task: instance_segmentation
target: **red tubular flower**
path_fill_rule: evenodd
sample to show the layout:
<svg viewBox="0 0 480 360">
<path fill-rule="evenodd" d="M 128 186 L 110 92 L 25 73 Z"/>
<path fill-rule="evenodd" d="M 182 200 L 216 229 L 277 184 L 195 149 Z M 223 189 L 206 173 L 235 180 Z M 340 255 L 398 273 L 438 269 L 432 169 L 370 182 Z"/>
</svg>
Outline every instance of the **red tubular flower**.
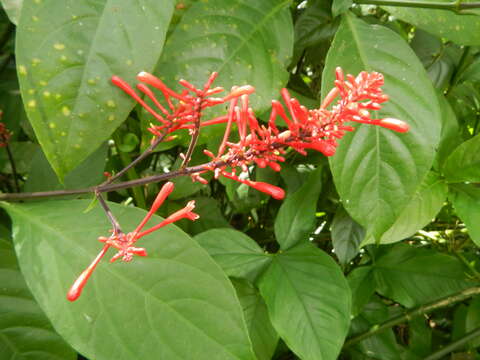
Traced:
<svg viewBox="0 0 480 360">
<path fill-rule="evenodd" d="M 118 250 L 116 254 L 111 258 L 110 263 L 120 259 L 127 262 L 132 260 L 134 255 L 143 256 L 147 256 L 146 249 L 135 247 L 134 244 L 141 238 L 160 228 L 184 218 L 194 221 L 199 218 L 199 215 L 192 212 L 195 206 L 194 201 L 190 201 L 185 208 L 176 212 L 168 217 L 159 224 L 149 229 L 142 232 L 143 228 L 153 215 L 159 208 L 174 189 L 174 183 L 168 182 L 163 185 L 146 216 L 142 220 L 135 230 L 126 234 L 113 232 L 110 237 L 100 237 L 97 239 L 105 244 L 100 252 L 94 260 L 80 275 L 71 287 L 67 294 L 68 301 L 75 301 L 81 294 L 84 287 L 94 270 L 109 248 L 112 247 Z"/>
</svg>

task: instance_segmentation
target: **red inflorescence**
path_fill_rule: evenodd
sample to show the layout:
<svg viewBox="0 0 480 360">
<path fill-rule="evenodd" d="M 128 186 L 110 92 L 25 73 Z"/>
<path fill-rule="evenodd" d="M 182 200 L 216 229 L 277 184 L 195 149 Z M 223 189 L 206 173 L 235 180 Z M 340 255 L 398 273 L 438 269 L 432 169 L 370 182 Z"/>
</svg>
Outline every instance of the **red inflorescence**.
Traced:
<svg viewBox="0 0 480 360">
<path fill-rule="evenodd" d="M 181 94 L 177 93 L 170 89 L 159 79 L 150 74 L 141 73 L 137 76 L 139 80 L 161 91 L 169 110 L 162 106 L 153 93 L 143 83 L 136 86 L 150 98 L 163 115 L 152 109 L 122 80 L 117 77 L 112 78 L 113 82 L 134 98 L 163 125 L 157 126 L 152 125 L 149 129 L 156 137 L 180 129 L 191 129 L 197 126 L 206 126 L 219 123 L 226 123 L 226 128 L 221 144 L 216 152 L 203 151 L 213 160 L 205 166 L 205 171 L 212 171 L 217 179 L 220 175 L 245 184 L 279 199 L 284 197 L 283 190 L 273 185 L 251 181 L 243 176 L 237 176 L 238 168 L 244 173 L 248 173 L 248 167 L 255 164 L 260 167 L 269 167 L 276 171 L 280 171 L 286 149 L 291 148 L 305 156 L 308 149 L 320 152 L 326 156 L 334 156 L 339 139 L 348 131 L 353 131 L 354 127 L 345 124 L 351 122 L 375 125 L 399 132 L 409 131 L 409 125 L 400 120 L 391 118 L 379 119 L 372 119 L 370 111 L 379 110 L 388 97 L 381 90 L 384 80 L 383 75 L 376 72 L 362 72 L 356 77 L 350 75 L 344 76 L 342 69 L 337 67 L 335 86 L 327 95 L 319 108 L 310 110 L 291 97 L 286 88 L 280 91 L 286 108 L 278 101 L 273 100 L 270 116 L 267 125 L 260 124 L 249 104 L 249 95 L 255 91 L 251 86 L 234 87 L 229 94 L 223 97 L 210 97 L 224 90 L 219 87 L 209 89 L 217 74 L 213 73 L 202 90 L 181 79 L 180 84 L 186 88 Z M 199 122 L 204 108 L 229 102 L 227 115 L 206 121 Z M 240 140 L 236 142 L 229 142 L 234 123 Z M 280 117 L 285 122 L 287 129 L 279 130 L 275 120 Z M 208 182 L 200 176 L 204 171 L 192 175 L 193 181 Z M 338 96 L 338 102 L 327 109 Z M 176 105 L 172 103 L 172 98 L 178 101 Z"/>
<path fill-rule="evenodd" d="M 11 134 L 9 130 L 6 127 L 4 123 L 0 122 L 0 147 L 6 147 L 8 144 Z M 2 112 L 0 110 L 0 117 L 2 116 Z"/>
<path fill-rule="evenodd" d="M 140 223 L 135 230 L 127 234 L 113 231 L 109 237 L 100 237 L 97 239 L 105 244 L 101 251 L 90 265 L 84 270 L 71 287 L 67 294 L 67 299 L 74 302 L 80 295 L 86 283 L 94 270 L 107 251 L 111 247 L 117 249 L 117 253 L 111 258 L 110 263 L 120 259 L 126 262 L 132 261 L 133 255 L 143 256 L 147 256 L 147 251 L 143 248 L 139 248 L 134 246 L 139 239 L 167 225 L 183 219 L 195 220 L 199 218 L 199 215 L 193 212 L 195 206 L 195 202 L 191 201 L 182 209 L 171 215 L 158 224 L 146 230 L 142 231 L 146 224 L 174 189 L 174 184 L 171 182 L 166 182 L 159 192 L 148 213 Z"/>
</svg>

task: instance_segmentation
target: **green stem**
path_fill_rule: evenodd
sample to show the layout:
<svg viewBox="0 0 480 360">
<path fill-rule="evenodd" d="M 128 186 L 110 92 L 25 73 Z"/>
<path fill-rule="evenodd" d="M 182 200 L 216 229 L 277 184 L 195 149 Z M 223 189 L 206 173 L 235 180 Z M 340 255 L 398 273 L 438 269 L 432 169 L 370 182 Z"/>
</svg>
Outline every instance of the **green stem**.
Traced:
<svg viewBox="0 0 480 360">
<path fill-rule="evenodd" d="M 480 327 L 479 327 L 464 335 L 465 336 L 449 344 L 443 348 L 425 358 L 424 360 L 436 360 L 441 359 L 456 349 L 462 346 L 468 342 L 469 341 L 479 336 L 480 336 Z"/>
<path fill-rule="evenodd" d="M 130 156 L 126 153 L 122 152 L 119 148 L 120 143 L 121 145 L 121 140 L 117 131 L 113 135 L 113 139 L 115 143 L 119 157 L 123 166 L 128 169 L 126 172 L 127 178 L 130 180 L 134 180 L 139 178 L 138 174 L 133 166 L 129 166 L 132 162 Z M 144 194 L 140 187 L 133 187 L 132 190 L 133 196 L 135 200 L 137 206 L 141 208 L 146 209 L 146 202 Z"/>
<path fill-rule="evenodd" d="M 480 8 L 480 2 L 476 2 L 464 3 L 457 1 L 446 2 L 432 1 L 418 1 L 396 0 L 354 0 L 354 3 L 359 4 L 363 4 L 385 6 L 411 7 L 418 8 L 428 8 L 433 9 L 448 10 L 458 12 L 462 10 Z"/>
<path fill-rule="evenodd" d="M 446 307 L 453 304 L 464 300 L 480 293 L 480 286 L 469 288 L 452 295 L 431 302 L 420 306 L 408 311 L 405 313 L 392 318 L 380 324 L 375 324 L 368 330 L 347 340 L 345 343 L 344 347 L 349 347 L 362 341 L 382 331 L 410 320 L 415 317 L 424 314 L 429 313 L 440 308 Z"/>
<path fill-rule="evenodd" d="M 473 264 L 468 261 L 460 252 L 455 252 L 456 257 L 470 270 L 474 277 L 478 280 L 480 280 L 480 272 L 477 271 Z"/>
</svg>

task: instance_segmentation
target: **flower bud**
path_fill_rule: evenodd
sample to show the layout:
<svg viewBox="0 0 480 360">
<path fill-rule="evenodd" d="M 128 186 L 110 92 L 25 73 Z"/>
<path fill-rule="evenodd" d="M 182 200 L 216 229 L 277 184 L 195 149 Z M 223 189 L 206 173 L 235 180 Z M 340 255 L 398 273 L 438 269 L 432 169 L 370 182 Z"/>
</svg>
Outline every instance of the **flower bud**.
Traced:
<svg viewBox="0 0 480 360">
<path fill-rule="evenodd" d="M 408 124 L 398 119 L 392 118 L 384 118 L 386 119 L 381 119 L 378 124 L 379 126 L 396 131 L 397 132 L 404 133 L 409 131 L 410 127 Z"/>
</svg>

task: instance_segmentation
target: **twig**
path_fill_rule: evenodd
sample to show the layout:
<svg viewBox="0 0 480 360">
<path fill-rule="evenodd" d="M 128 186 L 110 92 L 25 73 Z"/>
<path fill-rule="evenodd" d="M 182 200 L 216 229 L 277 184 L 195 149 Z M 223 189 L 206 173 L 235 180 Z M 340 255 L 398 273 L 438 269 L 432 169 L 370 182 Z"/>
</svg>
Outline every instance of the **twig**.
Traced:
<svg viewBox="0 0 480 360">
<path fill-rule="evenodd" d="M 132 162 L 129 156 L 125 153 L 120 150 L 120 145 L 121 141 L 118 132 L 113 133 L 113 140 L 114 140 L 118 155 L 119 156 L 123 166 L 126 167 L 120 171 L 125 172 L 126 171 L 128 179 L 131 180 L 137 179 L 139 177 L 134 167 L 130 166 Z M 146 208 L 145 196 L 141 188 L 137 187 L 133 187 L 131 190 L 137 206 L 144 209 Z M 141 157 L 139 156 L 137 159 Z"/>
<path fill-rule="evenodd" d="M 445 307 L 464 300 L 480 293 L 480 286 L 469 288 L 452 295 L 431 302 L 420 306 L 408 311 L 405 313 L 392 318 L 383 323 L 374 325 L 368 330 L 347 340 L 345 343 L 344 348 L 349 347 L 384 330 L 407 321 L 408 321 L 417 316 L 431 312 L 437 309 Z"/>
<path fill-rule="evenodd" d="M 433 1 L 418 1 L 396 0 L 354 0 L 354 3 L 359 4 L 377 5 L 407 7 L 422 8 L 426 8 L 452 11 L 457 13 L 463 10 L 471 9 L 480 8 L 480 2 L 475 2 L 465 3 L 458 1 L 445 2 Z"/>
<path fill-rule="evenodd" d="M 5 147 L 9 161 L 11 166 L 13 179 L 14 179 L 15 189 L 15 191 L 20 192 L 20 187 L 18 181 L 18 176 L 14 159 L 9 145 L 7 141 Z"/>
<path fill-rule="evenodd" d="M 147 157 L 152 153 L 156 146 L 162 142 L 165 137 L 165 133 L 163 135 L 156 137 L 149 147 L 126 167 L 111 177 L 103 183 L 102 182 L 101 186 L 110 184 L 111 183 L 125 174 L 128 170 L 136 165 L 141 161 Z"/>
<path fill-rule="evenodd" d="M 200 128 L 201 112 L 203 100 L 203 97 L 199 97 L 199 100 L 196 105 L 195 111 L 194 111 L 196 115 L 194 123 L 194 130 L 192 135 L 191 140 L 181 166 L 180 169 L 182 169 L 186 168 L 186 167 L 190 161 L 199 136 Z"/>
<path fill-rule="evenodd" d="M 211 162 L 166 173 L 151 176 L 129 181 L 122 182 L 114 184 L 109 184 L 80 189 L 37 192 L 23 193 L 4 193 L 0 194 L 0 200 L 15 201 L 33 199 L 62 196 L 83 194 L 88 193 L 94 193 L 97 191 L 101 193 L 114 191 L 128 188 L 133 186 L 137 186 L 164 181 L 177 177 L 194 173 L 204 171 L 206 167 L 218 166 L 224 164 L 224 163 L 220 161 L 218 162 Z"/>
<path fill-rule="evenodd" d="M 446 355 L 450 353 L 454 350 L 462 346 L 469 341 L 479 336 L 480 336 L 480 327 L 479 327 L 466 334 L 461 338 L 449 344 L 443 348 L 425 358 L 424 360 L 436 360 L 441 359 Z"/>
<path fill-rule="evenodd" d="M 121 234 L 122 232 L 120 225 L 118 221 L 111 211 L 111 210 L 108 205 L 103 198 L 100 192 L 96 191 L 95 190 L 95 195 L 96 197 L 99 201 L 108 218 L 112 225 L 114 234 Z"/>
</svg>

